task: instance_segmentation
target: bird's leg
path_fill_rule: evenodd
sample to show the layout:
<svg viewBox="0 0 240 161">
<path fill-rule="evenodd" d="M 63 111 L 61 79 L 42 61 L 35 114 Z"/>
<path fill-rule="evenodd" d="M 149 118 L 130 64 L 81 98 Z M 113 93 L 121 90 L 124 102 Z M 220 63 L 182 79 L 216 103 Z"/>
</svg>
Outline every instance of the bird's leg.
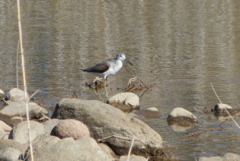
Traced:
<svg viewBox="0 0 240 161">
<path fill-rule="evenodd" d="M 106 100 L 108 100 L 108 96 L 107 85 L 107 78 L 104 82 L 104 88 L 105 92 Z"/>
</svg>

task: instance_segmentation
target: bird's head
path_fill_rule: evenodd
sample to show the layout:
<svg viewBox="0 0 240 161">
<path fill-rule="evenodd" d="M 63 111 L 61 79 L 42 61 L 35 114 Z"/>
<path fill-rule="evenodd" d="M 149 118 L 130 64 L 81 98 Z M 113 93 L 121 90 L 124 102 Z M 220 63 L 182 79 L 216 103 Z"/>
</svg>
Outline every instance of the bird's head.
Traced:
<svg viewBox="0 0 240 161">
<path fill-rule="evenodd" d="M 118 60 L 125 61 L 130 64 L 133 65 L 127 58 L 126 60 L 126 57 L 124 53 L 118 53 L 116 56 L 117 61 Z"/>
</svg>

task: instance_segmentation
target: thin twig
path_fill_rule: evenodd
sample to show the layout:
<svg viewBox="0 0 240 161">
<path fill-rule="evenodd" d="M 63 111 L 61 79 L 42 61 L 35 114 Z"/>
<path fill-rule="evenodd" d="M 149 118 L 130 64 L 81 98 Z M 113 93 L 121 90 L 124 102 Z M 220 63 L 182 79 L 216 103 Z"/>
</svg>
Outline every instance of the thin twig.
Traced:
<svg viewBox="0 0 240 161">
<path fill-rule="evenodd" d="M 240 126 L 239 125 L 228 111 L 225 107 L 223 107 L 224 109 L 233 121 L 238 128 L 240 129 Z M 220 103 L 222 103 L 222 102 L 216 92 L 211 82 L 210 83 L 212 88 L 214 92 Z"/>
<path fill-rule="evenodd" d="M 29 98 L 27 102 L 31 100 L 30 99 L 40 91 L 40 89 L 39 89 L 33 93 Z"/>
<path fill-rule="evenodd" d="M 30 125 L 29 112 L 28 99 L 29 97 L 27 91 L 26 74 L 25 70 L 25 66 L 24 51 L 23 44 L 22 33 L 21 18 L 20 1 L 21 0 L 17 0 L 18 19 L 19 35 L 19 42 L 20 50 L 22 65 L 23 79 L 24 93 L 25 101 L 26 113 L 28 128 L 28 132 L 29 142 L 31 161 L 34 161 L 33 150 L 32 145 L 31 132 Z"/>
<path fill-rule="evenodd" d="M 110 135 L 112 136 L 108 136 L 104 138 L 100 139 L 98 139 L 98 142 L 102 142 L 111 138 L 116 138 L 129 141 L 132 141 L 132 139 L 130 138 L 120 136 L 114 135 Z M 135 140 L 135 141 L 143 143 L 143 142 L 139 140 Z"/>
<path fill-rule="evenodd" d="M 134 137 L 135 136 L 133 136 L 130 148 L 128 154 L 127 161 L 131 160 L 130 159 L 131 152 L 133 147 L 134 141 L 135 140 Z"/>
</svg>

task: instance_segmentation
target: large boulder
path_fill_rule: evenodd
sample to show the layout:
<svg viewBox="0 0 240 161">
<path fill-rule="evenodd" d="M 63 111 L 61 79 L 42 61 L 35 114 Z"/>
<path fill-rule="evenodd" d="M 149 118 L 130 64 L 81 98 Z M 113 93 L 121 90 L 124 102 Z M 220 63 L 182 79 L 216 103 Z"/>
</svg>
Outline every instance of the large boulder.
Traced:
<svg viewBox="0 0 240 161">
<path fill-rule="evenodd" d="M 170 126 L 171 125 L 175 125 L 187 127 L 185 126 L 191 126 L 195 124 L 196 122 L 197 124 L 197 117 L 194 115 L 189 111 L 181 107 L 177 107 L 176 109 L 175 107 L 169 115 L 167 119 L 167 120 Z"/>
<path fill-rule="evenodd" d="M 28 126 L 27 121 L 24 121 L 20 123 L 13 127 L 13 128 L 10 134 L 9 138 L 14 140 L 18 142 L 23 144 L 28 143 L 29 139 L 28 134 Z M 45 133 L 44 128 L 42 124 L 35 121 L 30 121 L 31 138 L 33 140 L 38 136 Z"/>
<path fill-rule="evenodd" d="M 59 140 L 55 140 L 55 142 L 41 147 L 42 146 L 35 146 L 35 141 L 33 147 L 38 147 L 34 149 L 34 155 L 35 161 L 51 161 L 55 160 L 60 161 L 111 161 L 114 159 L 113 158 L 102 150 L 98 145 L 95 140 L 89 137 L 85 137 L 78 140 L 74 140 L 73 138 L 67 138 Z M 29 156 L 28 161 L 31 161 L 31 158 Z"/>
<path fill-rule="evenodd" d="M 25 103 L 24 101 L 19 101 L 15 102 L 12 102 L 8 105 L 3 108 L 0 112 L 0 114 L 10 117 L 17 116 L 26 116 L 26 112 Z M 30 118 L 39 118 L 43 115 L 41 114 L 47 115 L 48 113 L 48 111 L 44 108 L 33 102 L 29 102 L 28 104 L 29 110 L 29 114 Z"/>
<path fill-rule="evenodd" d="M 90 136 L 90 133 L 88 127 L 81 122 L 77 120 L 71 119 L 67 119 L 65 120 L 60 120 L 58 124 L 55 127 L 53 133 L 54 135 L 60 137 L 58 138 L 62 138 L 73 137 L 74 139 L 78 139 L 85 136 Z"/>
<path fill-rule="evenodd" d="M 133 145 L 132 154 L 145 154 L 151 156 L 153 151 L 161 151 L 163 147 L 162 144 L 162 139 L 160 135 L 143 122 L 137 119 L 128 116 L 120 110 L 110 105 L 101 102 L 96 100 L 90 100 L 70 99 L 66 98 L 61 100 L 58 104 L 53 116 L 62 119 L 66 119 L 71 118 L 79 120 L 85 123 L 89 128 L 91 132 L 95 139 L 99 139 L 106 143 L 119 155 L 127 155 L 133 136 L 135 138 L 134 147 Z"/>
<path fill-rule="evenodd" d="M 107 103 L 109 103 L 109 104 L 118 108 L 125 112 L 131 112 L 134 108 L 138 108 L 139 106 L 139 98 L 136 94 L 129 92 L 122 92 L 124 93 L 119 93 L 115 95 L 108 99 Z"/>
</svg>

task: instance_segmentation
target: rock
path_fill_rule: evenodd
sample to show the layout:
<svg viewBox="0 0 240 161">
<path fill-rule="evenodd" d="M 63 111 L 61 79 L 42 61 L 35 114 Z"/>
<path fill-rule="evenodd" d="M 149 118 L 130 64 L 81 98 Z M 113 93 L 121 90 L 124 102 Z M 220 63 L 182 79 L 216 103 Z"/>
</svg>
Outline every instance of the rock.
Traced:
<svg viewBox="0 0 240 161">
<path fill-rule="evenodd" d="M 130 155 L 129 161 L 146 161 L 147 159 L 142 156 Z M 120 161 L 127 161 L 128 157 L 129 156 L 121 156 L 119 160 Z"/>
<path fill-rule="evenodd" d="M 3 115 L 10 116 L 8 117 L 19 116 L 25 116 L 26 114 L 25 102 L 21 101 L 16 101 L 18 102 L 13 102 L 3 108 L 0 112 Z M 33 102 L 29 102 L 28 104 L 29 108 L 29 114 L 30 118 L 39 118 L 43 115 L 41 114 L 47 115 L 48 113 L 48 111 L 44 108 L 43 108 L 37 104 Z"/>
<path fill-rule="evenodd" d="M 207 114 L 211 113 L 212 111 L 213 110 L 209 107 L 204 106 L 206 107 L 203 108 L 203 112 Z"/>
<path fill-rule="evenodd" d="M 55 127 L 53 131 L 54 131 L 54 135 L 60 138 L 74 137 L 72 138 L 77 139 L 84 137 L 85 136 L 90 136 L 90 131 L 89 133 L 88 127 L 81 122 L 77 120 L 71 119 L 67 119 L 65 120 L 60 120 L 58 124 Z"/>
<path fill-rule="evenodd" d="M 25 96 L 23 95 L 25 95 L 23 90 L 21 90 L 18 88 L 14 88 L 10 90 L 7 94 L 7 99 L 13 101 L 19 101 L 19 100 L 23 101 L 25 98 Z"/>
<path fill-rule="evenodd" d="M 43 124 L 45 131 L 45 133 L 50 135 L 51 133 L 52 135 L 53 131 L 54 127 L 58 124 L 60 120 L 58 119 L 50 119 L 52 120 L 45 121 Z"/>
<path fill-rule="evenodd" d="M 200 156 L 199 161 L 223 161 L 223 158 L 219 156 L 212 156 L 210 157 L 201 157 Z"/>
<path fill-rule="evenodd" d="M 239 116 L 240 114 L 240 109 L 233 109 L 233 107 L 231 107 L 231 106 L 227 104 L 220 103 L 216 105 L 215 105 L 213 109 L 212 108 L 212 113 L 213 111 L 215 115 L 219 117 L 221 116 L 225 117 L 223 116 L 229 116 L 229 115 L 226 111 L 225 109 L 227 109 L 230 114 L 230 115 L 235 116 Z"/>
<path fill-rule="evenodd" d="M 113 159 L 114 157 L 114 160 L 118 160 L 116 159 L 120 157 L 118 156 L 117 156 L 113 150 L 107 145 L 103 143 L 99 143 L 98 146 L 99 144 L 99 148 L 100 146 L 102 150 L 108 154 L 110 154 Z"/>
<path fill-rule="evenodd" d="M 240 159 L 240 155 L 232 153 L 226 153 L 223 157 L 217 156 L 205 157 L 201 157 L 200 156 L 199 161 L 239 161 Z"/>
<path fill-rule="evenodd" d="M 5 96 L 5 94 L 3 90 L 1 88 L 0 91 L 0 101 L 4 100 Z"/>
<path fill-rule="evenodd" d="M 223 161 L 240 161 L 240 155 L 232 153 L 226 153 L 223 157 Z"/>
<path fill-rule="evenodd" d="M 28 143 L 29 138 L 28 135 L 28 126 L 27 121 L 24 121 L 20 123 L 13 127 L 13 128 L 10 134 L 9 138 L 14 140 L 18 142 L 23 144 Z M 38 136 L 42 134 L 44 134 L 44 128 L 42 124 L 35 121 L 30 121 L 31 131 L 31 139 L 33 140 Z"/>
<path fill-rule="evenodd" d="M 0 149 L 10 148 L 14 148 L 20 150 L 22 154 L 24 151 L 25 153 L 26 148 L 27 150 L 27 145 L 20 144 L 19 142 L 9 139 L 5 140 L 1 140 L 0 143 Z"/>
<path fill-rule="evenodd" d="M 89 137 L 85 137 L 78 140 L 74 140 L 71 138 L 65 138 L 60 140 L 53 144 L 48 145 L 41 147 L 43 148 L 39 147 L 38 148 L 34 150 L 34 155 L 35 161 L 50 161 L 54 160 L 63 161 L 112 161 L 113 159 L 101 149 L 98 145 L 95 140 Z M 32 160 L 28 157 L 28 161 Z"/>
<path fill-rule="evenodd" d="M 136 140 L 133 147 L 132 154 L 141 154 L 152 155 L 152 151 L 159 151 L 163 148 L 162 143 L 162 139 L 160 135 L 143 122 L 137 119 L 129 117 L 125 113 L 120 110 L 109 105 L 96 100 L 91 100 L 69 99 L 66 98 L 61 100 L 58 104 L 57 108 L 54 112 L 54 116 L 60 119 L 64 119 L 73 118 L 81 121 L 85 123 L 88 127 L 95 138 L 96 139 L 102 139 L 108 137 L 110 138 L 102 141 L 107 143 L 118 155 L 127 155 L 131 142 L 132 137 L 134 136 Z M 119 138 L 113 136 L 119 136 Z M 123 138 L 128 138 L 126 139 L 120 139 Z"/>
<path fill-rule="evenodd" d="M 193 127 L 189 126 L 186 126 L 186 127 L 173 124 L 172 125 L 168 125 L 171 127 L 173 131 L 178 132 L 185 132 Z"/>
<path fill-rule="evenodd" d="M 156 118 L 160 117 L 160 113 L 158 109 L 155 107 L 149 107 L 140 111 L 143 116 L 147 118 Z"/>
<path fill-rule="evenodd" d="M 32 142 L 34 150 L 37 149 L 43 148 L 47 146 L 51 146 L 55 144 L 59 141 L 61 140 L 57 137 L 53 136 L 52 136 L 48 134 L 43 134 L 38 136 L 32 141 L 34 142 Z"/>
<path fill-rule="evenodd" d="M 18 159 L 21 155 L 21 151 L 17 149 L 13 148 L 3 148 L 5 149 L 0 149 L 0 160 L 3 161 L 17 161 Z"/>
<path fill-rule="evenodd" d="M 115 95 L 110 98 L 109 99 L 107 102 L 109 104 L 120 109 L 125 112 L 131 112 L 134 108 L 138 108 L 139 106 L 139 98 L 136 94 L 129 92 L 122 92 L 124 93 L 119 93 Z"/>
<path fill-rule="evenodd" d="M 174 124 L 179 126 L 183 126 L 185 127 L 194 125 L 197 121 L 197 120 L 196 116 L 192 114 L 192 113 L 188 111 L 183 108 L 179 107 L 176 108 L 175 107 L 169 115 L 167 119 L 167 120 L 169 124 L 169 125 L 173 125 Z"/>
<path fill-rule="evenodd" d="M 6 134 L 4 130 L 0 127 L 0 139 L 4 138 L 4 137 Z"/>
<path fill-rule="evenodd" d="M 4 122 L 0 120 L 0 128 L 1 128 L 5 131 L 9 131 L 7 132 L 11 131 L 12 127 L 11 127 Z"/>
</svg>

